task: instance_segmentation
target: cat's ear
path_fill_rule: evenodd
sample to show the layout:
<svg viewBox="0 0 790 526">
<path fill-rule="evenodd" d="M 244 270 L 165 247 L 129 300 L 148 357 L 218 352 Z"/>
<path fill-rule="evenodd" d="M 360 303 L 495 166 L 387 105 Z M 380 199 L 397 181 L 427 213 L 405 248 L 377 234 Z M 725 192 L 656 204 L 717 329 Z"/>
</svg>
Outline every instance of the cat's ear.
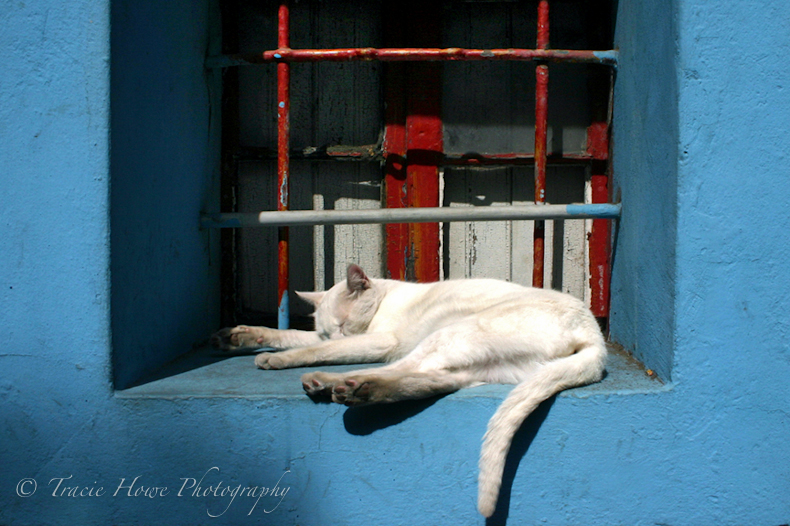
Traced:
<svg viewBox="0 0 790 526">
<path fill-rule="evenodd" d="M 347 276 L 347 286 L 350 292 L 361 292 L 370 288 L 371 284 L 369 279 L 361 267 L 355 264 L 353 264 L 348 267 Z"/>
<path fill-rule="evenodd" d="M 319 305 L 326 293 L 327 292 L 302 292 L 296 291 L 297 296 L 306 301 L 310 303 L 316 307 Z"/>
</svg>

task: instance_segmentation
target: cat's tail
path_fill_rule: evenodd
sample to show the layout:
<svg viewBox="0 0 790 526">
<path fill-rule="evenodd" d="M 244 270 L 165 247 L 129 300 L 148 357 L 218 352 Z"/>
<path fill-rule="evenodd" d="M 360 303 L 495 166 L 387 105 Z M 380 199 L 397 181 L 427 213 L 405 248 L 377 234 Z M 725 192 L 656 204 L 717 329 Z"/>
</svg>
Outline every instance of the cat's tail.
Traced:
<svg viewBox="0 0 790 526">
<path fill-rule="evenodd" d="M 489 517 L 494 513 L 499 495 L 506 457 L 514 435 L 528 415 L 542 402 L 562 390 L 599 381 L 602 377 L 605 363 L 606 349 L 602 340 L 579 349 L 575 354 L 545 363 L 526 381 L 519 384 L 508 395 L 489 422 L 487 431 L 484 437 L 479 466 L 478 510 L 484 517 Z"/>
</svg>

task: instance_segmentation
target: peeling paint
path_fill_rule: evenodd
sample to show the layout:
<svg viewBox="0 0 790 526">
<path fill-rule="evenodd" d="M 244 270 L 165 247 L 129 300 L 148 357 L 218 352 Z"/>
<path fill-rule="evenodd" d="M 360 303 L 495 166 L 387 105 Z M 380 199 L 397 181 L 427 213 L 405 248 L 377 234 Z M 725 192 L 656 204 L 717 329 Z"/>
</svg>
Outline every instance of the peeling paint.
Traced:
<svg viewBox="0 0 790 526">
<path fill-rule="evenodd" d="M 288 329 L 290 325 L 289 322 L 289 297 L 288 290 L 285 290 L 282 295 L 278 307 L 278 329 Z"/>
<path fill-rule="evenodd" d="M 215 56 L 206 58 L 207 67 L 227 67 L 258 64 L 273 62 L 285 63 L 296 62 L 318 62 L 379 61 L 385 62 L 408 61 L 470 61 L 493 60 L 569 62 L 601 64 L 609 66 L 615 66 L 618 56 L 615 50 L 604 50 L 598 51 L 586 50 L 532 49 L 471 49 L 449 48 L 445 49 L 431 48 L 384 48 L 380 49 L 368 48 L 348 48 L 344 49 L 286 49 L 270 50 L 253 53 Z"/>
</svg>

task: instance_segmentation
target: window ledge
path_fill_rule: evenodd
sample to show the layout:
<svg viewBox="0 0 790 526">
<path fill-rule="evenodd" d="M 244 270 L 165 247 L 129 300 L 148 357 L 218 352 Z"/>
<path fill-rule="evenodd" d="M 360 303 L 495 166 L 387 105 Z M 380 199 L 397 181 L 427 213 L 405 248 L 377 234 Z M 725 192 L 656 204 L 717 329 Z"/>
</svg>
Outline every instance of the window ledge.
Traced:
<svg viewBox="0 0 790 526">
<path fill-rule="evenodd" d="M 254 364 L 254 355 L 235 355 L 204 348 L 189 353 L 162 368 L 148 380 L 130 388 L 117 391 L 116 396 L 122 398 L 152 398 L 175 399 L 200 398 L 296 398 L 309 400 L 302 390 L 300 379 L 301 375 L 312 370 L 337 371 L 349 371 L 367 366 L 361 365 L 327 366 L 270 371 L 259 370 Z M 597 395 L 658 393 L 672 388 L 656 378 L 648 376 L 643 365 L 617 346 L 610 345 L 605 379 L 598 383 L 565 391 L 559 395 L 581 398 Z M 451 396 L 464 397 L 486 397 L 503 398 L 513 386 L 491 384 L 459 391 Z"/>
</svg>

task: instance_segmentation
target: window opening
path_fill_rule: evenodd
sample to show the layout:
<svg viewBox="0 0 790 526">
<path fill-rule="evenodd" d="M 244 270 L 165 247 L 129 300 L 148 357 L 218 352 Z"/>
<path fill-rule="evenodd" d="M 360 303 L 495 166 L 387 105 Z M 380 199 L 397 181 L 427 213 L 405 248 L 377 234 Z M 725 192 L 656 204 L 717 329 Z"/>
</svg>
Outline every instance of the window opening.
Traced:
<svg viewBox="0 0 790 526">
<path fill-rule="evenodd" d="M 620 205 L 609 203 L 609 151 L 611 84 L 618 54 L 613 49 L 554 49 L 550 47 L 549 0 L 538 1 L 536 48 L 501 48 L 485 49 L 440 47 L 442 3 L 383 3 L 383 41 L 392 47 L 362 47 L 323 49 L 291 48 L 289 2 L 282 2 L 277 10 L 276 48 L 252 53 L 228 52 L 238 44 L 226 36 L 225 54 L 207 58 L 207 67 L 228 69 L 243 66 L 274 64 L 276 68 L 277 143 L 276 152 L 262 148 L 241 148 L 237 132 L 225 130 L 224 151 L 223 213 L 202 216 L 201 227 L 226 229 L 232 233 L 222 241 L 226 266 L 236 266 L 234 230 L 259 226 L 277 227 L 277 326 L 289 328 L 290 227 L 300 225 L 385 224 L 387 275 L 397 279 L 410 278 L 425 281 L 439 279 L 439 222 L 534 219 L 532 286 L 544 287 L 545 219 L 592 219 L 589 241 L 590 304 L 596 317 L 608 316 L 610 220 L 620 217 Z M 457 153 L 444 151 L 441 108 L 442 84 L 440 62 L 507 61 L 535 63 L 534 152 Z M 299 63 L 344 63 L 373 60 L 384 64 L 384 134 L 377 143 L 359 146 L 340 145 L 293 150 L 291 146 L 292 65 Z M 367 210 L 291 210 L 292 161 L 371 161 L 383 164 L 384 208 Z M 583 152 L 549 151 L 548 132 L 551 63 L 578 63 L 609 67 L 605 93 L 598 93 L 595 103 L 606 108 L 588 128 Z M 534 204 L 493 207 L 449 208 L 439 202 L 439 170 L 451 167 L 530 166 L 534 166 Z M 276 159 L 277 183 L 276 211 L 237 213 L 234 191 L 240 159 Z M 548 164 L 584 164 L 590 173 L 590 194 L 586 204 L 546 204 L 546 176 Z M 225 112 L 238 113 L 238 81 L 228 74 L 225 84 Z M 224 15 L 239 16 L 232 6 Z M 225 284 L 225 291 L 234 289 L 236 284 Z M 222 303 L 233 304 L 228 293 Z M 225 311 L 228 322 L 234 313 Z"/>
</svg>

